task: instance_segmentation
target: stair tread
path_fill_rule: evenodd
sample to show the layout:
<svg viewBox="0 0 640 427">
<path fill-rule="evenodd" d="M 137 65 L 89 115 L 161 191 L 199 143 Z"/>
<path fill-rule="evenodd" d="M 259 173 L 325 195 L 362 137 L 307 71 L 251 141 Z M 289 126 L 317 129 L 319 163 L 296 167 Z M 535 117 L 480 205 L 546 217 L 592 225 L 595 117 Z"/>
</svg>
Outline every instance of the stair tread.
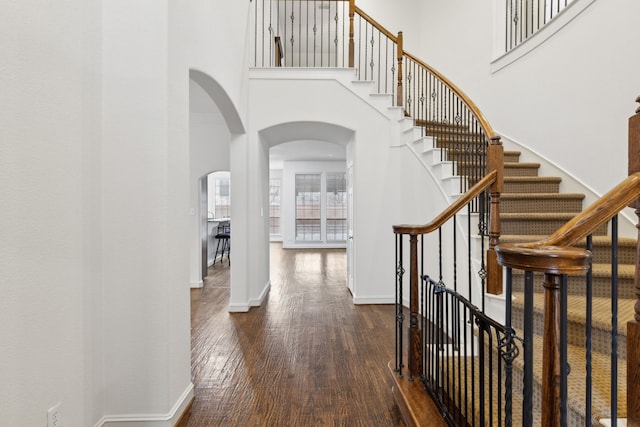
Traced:
<svg viewBox="0 0 640 427">
<path fill-rule="evenodd" d="M 508 182 L 510 181 L 514 182 L 525 181 L 542 181 L 557 182 L 561 182 L 561 177 L 545 176 L 504 176 L 504 182 Z"/>
<path fill-rule="evenodd" d="M 606 263 L 596 263 L 592 265 L 592 273 L 594 277 L 611 277 L 611 265 Z M 618 270 L 618 277 L 624 279 L 633 279 L 635 276 L 635 265 L 631 264 L 620 264 L 617 266 Z"/>
<path fill-rule="evenodd" d="M 570 219 L 576 216 L 577 213 L 565 212 L 553 212 L 543 213 L 533 212 L 529 212 L 521 213 L 517 212 L 515 213 L 501 213 L 500 216 L 501 219 L 522 219 L 545 220 Z"/>
<path fill-rule="evenodd" d="M 592 297 L 593 304 L 592 323 L 593 328 L 609 330 L 611 326 L 611 309 L 610 298 L 600 297 Z M 623 336 L 627 336 L 626 327 L 627 322 L 633 318 L 634 312 L 635 299 L 618 298 L 618 333 Z M 584 323 L 586 302 L 586 297 L 581 295 L 569 295 L 567 318 L 569 322 Z M 544 312 L 544 293 L 534 293 L 534 311 Z M 512 307 L 520 309 L 524 303 L 524 294 L 521 292 L 513 292 L 514 299 Z"/>
<path fill-rule="evenodd" d="M 547 198 L 552 199 L 564 199 L 568 198 L 577 199 L 581 199 L 581 200 L 585 198 L 584 194 L 576 193 L 501 193 L 501 200 L 510 199 L 543 199 Z"/>
<path fill-rule="evenodd" d="M 539 235 L 502 235 L 500 238 L 500 243 L 521 243 L 536 242 L 547 238 L 549 236 Z M 593 245 L 604 245 L 611 246 L 611 237 L 607 236 L 593 235 L 592 239 Z M 618 237 L 618 245 L 628 247 L 637 247 L 637 240 L 632 238 L 624 237 Z M 572 246 L 581 247 L 585 247 L 584 243 L 580 243 Z"/>
<path fill-rule="evenodd" d="M 536 168 L 540 167 L 540 163 L 530 162 L 504 162 L 504 167 L 507 168 Z"/>
</svg>

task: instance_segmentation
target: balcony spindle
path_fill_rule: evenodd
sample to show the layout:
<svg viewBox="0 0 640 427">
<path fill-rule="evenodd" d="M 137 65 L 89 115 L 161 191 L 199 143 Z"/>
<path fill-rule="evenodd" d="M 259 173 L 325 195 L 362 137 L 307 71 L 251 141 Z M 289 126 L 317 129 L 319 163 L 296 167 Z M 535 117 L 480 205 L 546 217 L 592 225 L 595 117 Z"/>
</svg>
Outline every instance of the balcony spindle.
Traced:
<svg viewBox="0 0 640 427">
<path fill-rule="evenodd" d="M 397 42 L 397 61 L 398 65 L 397 82 L 397 100 L 396 106 L 403 106 L 403 65 L 403 33 L 398 31 Z"/>
<path fill-rule="evenodd" d="M 354 37 L 354 26 L 355 4 L 355 0 L 349 0 L 349 34 L 348 63 L 350 68 L 354 68 L 354 54 L 355 50 Z"/>
</svg>

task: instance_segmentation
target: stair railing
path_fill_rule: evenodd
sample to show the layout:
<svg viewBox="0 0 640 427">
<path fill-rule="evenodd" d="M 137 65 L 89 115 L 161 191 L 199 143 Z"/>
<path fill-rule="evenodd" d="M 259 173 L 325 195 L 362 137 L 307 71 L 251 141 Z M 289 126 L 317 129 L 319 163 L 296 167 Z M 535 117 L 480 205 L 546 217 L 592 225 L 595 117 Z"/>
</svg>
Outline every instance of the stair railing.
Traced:
<svg viewBox="0 0 640 427">
<path fill-rule="evenodd" d="M 405 114 L 413 118 L 416 125 L 422 128 L 424 136 L 431 138 L 434 148 L 440 148 L 441 161 L 450 161 L 451 173 L 467 178 L 459 180 L 461 194 L 485 175 L 486 167 L 486 150 L 492 138 L 497 137 L 491 126 L 471 99 L 447 78 L 424 62 L 404 50 L 404 37 L 402 32 L 393 34 L 356 5 L 354 0 L 256 0 L 254 10 L 254 66 L 259 67 L 276 67 L 281 63 L 283 67 L 354 67 L 356 80 L 374 81 L 376 93 L 391 95 L 391 104 L 404 108 Z M 478 213 L 479 207 L 474 203 L 473 210 Z"/>
<path fill-rule="evenodd" d="M 492 256 L 497 263 L 497 258 L 493 249 L 500 234 L 499 201 L 503 183 L 503 147 L 496 137 L 488 148 L 488 173 L 432 221 L 423 225 L 397 225 L 393 227 L 396 238 L 396 347 L 395 370 L 400 377 L 404 376 L 405 360 L 410 381 L 421 379 L 433 394 L 437 403 L 452 421 L 471 414 L 475 404 L 467 398 L 472 396 L 470 388 L 467 393 L 453 396 L 452 391 L 474 377 L 462 373 L 462 359 L 478 349 L 477 342 L 486 336 L 488 341 L 499 336 L 495 344 L 503 346 L 504 357 L 513 360 L 513 346 L 507 342 L 514 338 L 509 327 L 505 328 L 484 315 L 485 281 L 496 280 L 502 282 L 501 270 L 495 266 L 489 269 Z M 483 377 L 471 387 L 490 388 L 493 384 L 490 376 L 485 383 Z M 408 302 L 405 298 L 405 273 L 409 271 Z M 501 386 L 496 388 L 498 395 L 495 400 L 501 402 L 504 391 Z M 473 203 L 479 199 L 480 213 L 474 216 Z M 404 319 L 408 304 L 409 326 L 405 331 Z M 452 365 L 449 356 L 455 354 L 460 364 Z M 472 229 L 477 220 L 477 238 L 474 242 Z M 453 265 L 445 265 L 442 260 L 450 255 Z M 483 212 L 484 206 L 493 206 L 488 217 Z M 501 418 L 511 411 L 508 404 L 504 412 L 496 416 Z M 489 359 L 478 374 L 492 364 Z M 408 242 L 409 262 L 404 260 Z M 510 390 L 511 384 L 509 380 L 504 386 Z M 487 393 L 487 402 L 495 394 Z M 408 351 L 405 359 L 404 351 L 405 347 Z M 490 203 L 484 203 L 485 199 L 490 199 Z M 478 408 L 485 408 L 484 402 Z M 502 372 L 502 365 L 497 369 Z"/>
<path fill-rule="evenodd" d="M 587 316 L 585 361 L 586 370 L 584 380 L 587 384 L 584 406 L 588 425 L 592 417 L 592 365 L 590 317 L 593 309 L 589 304 L 592 291 L 591 276 L 591 234 L 611 220 L 612 254 L 611 314 L 612 322 L 611 338 L 610 409 L 608 417 L 612 419 L 612 425 L 616 425 L 618 416 L 618 277 L 617 214 L 627 206 L 634 207 L 640 218 L 640 107 L 629 121 L 629 177 L 550 236 L 538 242 L 513 244 L 501 244 L 496 247 L 500 264 L 507 268 L 507 290 L 511 287 L 512 269 L 525 270 L 524 371 L 525 392 L 530 391 L 533 378 L 533 272 L 544 273 L 544 315 L 542 391 L 541 406 L 542 426 L 554 426 L 567 425 L 568 375 L 583 375 L 570 368 L 567 353 L 567 325 L 568 275 L 586 274 L 587 306 L 585 310 Z M 627 323 L 627 384 L 626 401 L 628 426 L 640 426 L 640 250 L 636 255 L 635 292 L 638 299 L 635 305 L 634 318 Z M 532 395 L 524 395 L 523 426 L 532 426 Z M 586 249 L 572 247 L 587 238 Z"/>
<path fill-rule="evenodd" d="M 504 6 L 505 47 L 504 51 L 508 52 L 522 43 L 532 36 L 553 19 L 570 6 L 573 0 L 506 0 Z"/>
</svg>

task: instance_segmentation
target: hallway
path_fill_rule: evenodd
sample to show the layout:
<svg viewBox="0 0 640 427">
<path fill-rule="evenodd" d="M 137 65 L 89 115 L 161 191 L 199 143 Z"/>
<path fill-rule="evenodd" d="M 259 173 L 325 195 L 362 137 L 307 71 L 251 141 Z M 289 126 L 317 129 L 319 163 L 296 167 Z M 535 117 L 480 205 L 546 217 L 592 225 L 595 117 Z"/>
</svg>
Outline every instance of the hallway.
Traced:
<svg viewBox="0 0 640 427">
<path fill-rule="evenodd" d="M 252 308 L 250 312 L 230 314 L 227 310 L 229 298 L 228 264 L 210 269 L 204 288 L 191 290 L 193 380 L 196 398 L 184 426 L 353 426 L 382 427 L 403 425 L 392 395 L 387 363 L 393 358 L 394 307 L 390 305 L 354 306 L 346 284 L 346 255 L 344 250 L 282 250 L 280 244 L 271 243 L 271 291 L 263 306 Z"/>
</svg>

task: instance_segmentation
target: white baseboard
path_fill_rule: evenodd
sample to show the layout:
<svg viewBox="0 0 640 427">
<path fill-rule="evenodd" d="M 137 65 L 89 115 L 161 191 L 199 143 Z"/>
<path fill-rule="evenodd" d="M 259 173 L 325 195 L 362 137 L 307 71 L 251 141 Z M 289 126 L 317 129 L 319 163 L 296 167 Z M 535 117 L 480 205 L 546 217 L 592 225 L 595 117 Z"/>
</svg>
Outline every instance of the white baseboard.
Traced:
<svg viewBox="0 0 640 427">
<path fill-rule="evenodd" d="M 203 280 L 199 280 L 201 281 L 191 281 L 190 284 L 190 288 L 193 289 L 201 288 L 205 285 L 204 284 Z"/>
<path fill-rule="evenodd" d="M 361 297 L 354 295 L 353 298 L 353 303 L 357 305 L 378 304 L 395 304 L 395 296 L 381 296 L 365 297 Z"/>
<path fill-rule="evenodd" d="M 230 312 L 248 312 L 251 307 L 259 306 L 263 303 L 267 296 L 270 290 L 271 286 L 271 282 L 269 280 L 264 287 L 259 297 L 255 299 L 251 299 L 246 303 L 230 303 L 228 310 Z"/>
<path fill-rule="evenodd" d="M 229 312 L 248 312 L 251 306 L 247 303 L 241 303 L 243 304 L 237 303 L 230 303 L 228 309 Z"/>
<path fill-rule="evenodd" d="M 194 397 L 194 383 L 190 383 L 168 414 L 137 414 L 113 415 L 103 416 L 101 420 L 93 427 L 173 427 L 178 421 Z"/>
<path fill-rule="evenodd" d="M 269 280 L 263 289 L 263 290 L 258 298 L 259 299 L 254 299 L 250 300 L 250 306 L 254 307 L 255 306 L 259 306 L 263 303 L 269 292 L 271 287 L 271 283 L 270 280 Z"/>
</svg>

